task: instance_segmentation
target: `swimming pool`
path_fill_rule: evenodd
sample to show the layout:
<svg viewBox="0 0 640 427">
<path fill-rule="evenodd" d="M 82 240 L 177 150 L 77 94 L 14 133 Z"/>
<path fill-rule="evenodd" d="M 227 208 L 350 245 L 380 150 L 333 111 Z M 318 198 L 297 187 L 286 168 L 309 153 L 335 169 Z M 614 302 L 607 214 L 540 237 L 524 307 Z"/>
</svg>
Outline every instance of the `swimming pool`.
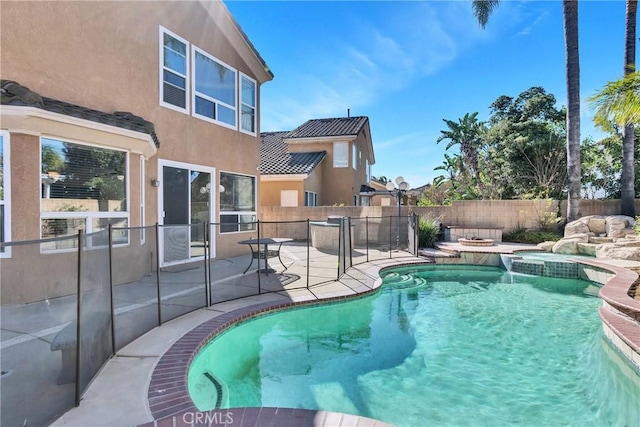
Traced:
<svg viewBox="0 0 640 427">
<path fill-rule="evenodd" d="M 209 343 L 195 359 L 188 374 L 189 393 L 200 411 L 218 407 L 269 406 L 316 409 L 357 414 L 404 426 L 443 425 L 495 426 L 500 425 L 638 425 L 640 418 L 639 376 L 619 361 L 602 338 L 601 324 L 596 311 L 601 301 L 592 295 L 590 282 L 513 274 L 498 268 L 469 266 L 401 267 L 382 273 L 386 285 L 375 295 L 337 304 L 300 308 L 257 318 L 230 329 Z"/>
</svg>

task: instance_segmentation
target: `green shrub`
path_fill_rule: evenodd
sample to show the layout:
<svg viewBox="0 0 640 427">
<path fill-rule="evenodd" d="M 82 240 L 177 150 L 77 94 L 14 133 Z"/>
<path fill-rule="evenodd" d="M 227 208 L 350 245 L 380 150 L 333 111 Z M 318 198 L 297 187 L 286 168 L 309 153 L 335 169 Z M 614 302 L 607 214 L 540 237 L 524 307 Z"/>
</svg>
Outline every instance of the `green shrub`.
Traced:
<svg viewBox="0 0 640 427">
<path fill-rule="evenodd" d="M 440 217 L 435 218 L 430 216 L 419 217 L 418 224 L 418 238 L 419 247 L 425 248 L 426 247 L 433 247 L 437 239 L 440 232 Z"/>
<path fill-rule="evenodd" d="M 529 230 L 523 227 L 517 227 L 517 228 L 503 235 L 503 242 L 523 243 L 536 244 L 548 241 L 555 241 L 559 240 L 563 237 L 561 231 L 539 230 Z"/>
</svg>

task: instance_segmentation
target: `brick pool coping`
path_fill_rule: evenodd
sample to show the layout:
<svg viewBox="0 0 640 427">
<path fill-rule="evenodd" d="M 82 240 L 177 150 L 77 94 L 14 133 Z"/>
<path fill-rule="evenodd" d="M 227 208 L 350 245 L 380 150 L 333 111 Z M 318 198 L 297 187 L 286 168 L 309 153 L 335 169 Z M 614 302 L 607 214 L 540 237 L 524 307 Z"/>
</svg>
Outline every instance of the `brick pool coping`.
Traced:
<svg viewBox="0 0 640 427">
<path fill-rule="evenodd" d="M 238 425 L 293 425 L 297 426 L 312 425 L 355 424 L 366 426 L 387 426 L 388 424 L 365 417 L 321 411 L 284 408 L 236 408 L 201 412 L 195 407 L 188 393 L 187 383 L 189 367 L 200 350 L 217 335 L 240 323 L 255 317 L 286 309 L 338 302 L 368 296 L 378 291 L 382 283 L 380 276 L 381 271 L 398 266 L 432 264 L 415 258 L 411 261 L 395 260 L 384 260 L 382 265 L 374 265 L 366 270 L 367 280 L 366 291 L 355 293 L 301 301 L 278 302 L 274 301 L 254 304 L 227 312 L 206 321 L 195 327 L 178 339 L 162 356 L 153 369 L 148 387 L 147 400 L 153 421 L 138 425 L 141 427 L 224 424 L 228 413 L 232 413 L 229 424 Z M 198 417 L 203 423 L 198 423 Z"/>
<path fill-rule="evenodd" d="M 638 274 L 624 267 L 614 265 L 606 261 L 598 261 L 580 258 L 575 260 L 576 262 L 609 271 L 615 275 L 603 285 L 599 292 L 599 296 L 605 303 L 598 310 L 607 338 L 615 346 L 635 365 L 636 369 L 640 371 L 640 300 L 634 299 L 629 293 L 634 292 L 640 280 Z M 608 333 L 607 328 L 623 342 L 618 341 Z M 620 344 L 625 344 L 630 348 L 632 354 L 626 349 Z"/>
</svg>

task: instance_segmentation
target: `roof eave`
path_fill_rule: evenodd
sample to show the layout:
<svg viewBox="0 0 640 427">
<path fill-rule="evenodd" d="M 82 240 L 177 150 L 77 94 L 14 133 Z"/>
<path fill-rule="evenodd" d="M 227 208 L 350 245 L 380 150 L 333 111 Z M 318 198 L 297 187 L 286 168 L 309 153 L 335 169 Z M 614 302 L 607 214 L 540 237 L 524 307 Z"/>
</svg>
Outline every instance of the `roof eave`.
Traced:
<svg viewBox="0 0 640 427">
<path fill-rule="evenodd" d="M 283 138 L 283 141 L 289 144 L 319 143 L 340 142 L 350 142 L 356 139 L 358 135 L 341 135 L 337 136 L 316 136 L 312 137 L 290 138 Z"/>
<path fill-rule="evenodd" d="M 260 174 L 260 180 L 267 182 L 298 181 L 302 181 L 306 180 L 309 176 L 309 174 L 268 174 L 264 175 Z"/>
<path fill-rule="evenodd" d="M 145 133 L 105 124 L 49 111 L 35 107 L 25 106 L 3 105 L 0 108 L 0 116 L 3 128 L 15 133 L 22 133 L 32 135 L 56 137 L 69 140 L 74 140 L 97 144 L 101 146 L 117 148 L 141 154 L 148 158 L 154 156 L 157 152 L 157 147 L 151 135 Z"/>
</svg>

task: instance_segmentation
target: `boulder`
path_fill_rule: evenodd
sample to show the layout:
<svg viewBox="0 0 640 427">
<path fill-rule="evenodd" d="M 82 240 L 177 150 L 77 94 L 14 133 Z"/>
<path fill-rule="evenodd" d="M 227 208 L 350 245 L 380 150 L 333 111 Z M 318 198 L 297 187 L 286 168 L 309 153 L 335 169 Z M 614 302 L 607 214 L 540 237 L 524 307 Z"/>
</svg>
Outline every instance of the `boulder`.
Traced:
<svg viewBox="0 0 640 427">
<path fill-rule="evenodd" d="M 566 254 L 574 255 L 579 253 L 578 248 L 578 244 L 581 243 L 581 239 L 563 238 L 554 244 L 552 251 L 553 253 Z"/>
<path fill-rule="evenodd" d="M 564 232 L 564 238 L 571 237 L 576 234 L 583 234 L 591 232 L 588 225 L 588 222 L 580 219 L 568 223 L 565 227 Z"/>
<path fill-rule="evenodd" d="M 587 243 L 589 242 L 591 238 L 596 237 L 591 233 L 577 233 L 568 238 L 572 239 L 576 239 L 582 243 Z"/>
<path fill-rule="evenodd" d="M 615 240 L 611 237 L 599 237 L 593 236 L 589 238 L 589 243 L 600 244 L 609 243 L 613 243 L 614 241 Z"/>
<path fill-rule="evenodd" d="M 635 221 L 632 217 L 621 215 L 614 215 L 606 217 L 606 233 L 608 237 L 618 238 L 626 236 L 635 223 Z"/>
<path fill-rule="evenodd" d="M 578 250 L 579 254 L 584 255 L 596 257 L 596 250 L 599 245 L 598 244 L 588 243 L 578 243 Z"/>
<path fill-rule="evenodd" d="M 552 252 L 553 246 L 554 246 L 556 242 L 554 241 L 546 241 L 538 244 L 537 243 L 537 248 L 538 248 L 543 251 L 550 252 Z"/>
<path fill-rule="evenodd" d="M 583 219 L 587 218 L 587 223 L 590 231 L 594 233 L 597 237 L 606 233 L 606 218 L 603 216 L 595 215 L 587 217 L 583 218 Z"/>
<path fill-rule="evenodd" d="M 605 258 L 627 260 L 640 261 L 640 247 L 623 247 L 616 244 L 605 244 L 599 245 L 596 249 L 596 257 L 601 258 Z"/>
<path fill-rule="evenodd" d="M 633 247 L 640 248 L 640 239 L 630 239 L 624 238 L 626 239 L 617 239 L 613 244 L 617 247 Z"/>
</svg>

